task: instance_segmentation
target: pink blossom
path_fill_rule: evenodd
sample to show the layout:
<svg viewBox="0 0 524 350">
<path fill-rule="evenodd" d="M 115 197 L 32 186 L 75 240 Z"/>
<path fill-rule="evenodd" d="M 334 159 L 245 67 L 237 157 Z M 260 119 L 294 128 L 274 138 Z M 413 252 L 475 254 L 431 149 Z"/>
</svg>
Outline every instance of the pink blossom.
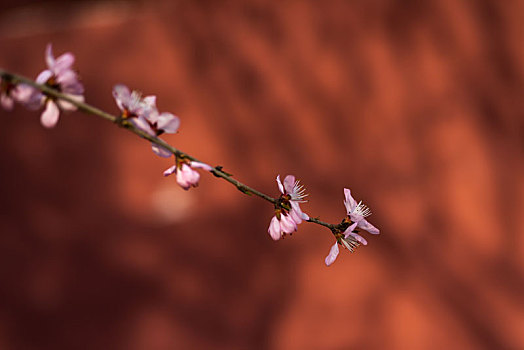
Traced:
<svg viewBox="0 0 524 350">
<path fill-rule="evenodd" d="M 15 86 L 14 84 L 7 80 L 2 78 L 0 82 L 0 103 L 5 110 L 12 110 L 14 105 L 14 100 L 12 95 L 11 94 Z"/>
<path fill-rule="evenodd" d="M 286 234 L 291 234 L 297 230 L 297 225 L 293 218 L 288 214 L 283 213 L 279 212 L 272 218 L 268 231 L 269 234 L 273 240 L 278 240 Z"/>
<path fill-rule="evenodd" d="M 363 204 L 361 200 L 358 204 L 351 195 L 351 191 L 345 187 L 344 191 L 345 197 L 344 203 L 349 217 L 352 221 L 357 223 L 357 227 L 367 231 L 372 234 L 379 234 L 380 231 L 365 219 L 367 217 L 371 215 L 370 209 L 364 204 Z"/>
<path fill-rule="evenodd" d="M 372 214 L 371 213 L 370 209 L 360 201 L 358 204 L 351 195 L 351 191 L 345 187 L 344 191 L 345 197 L 344 203 L 346 207 L 348 217 L 345 220 L 346 223 L 351 223 L 349 227 L 341 234 L 336 234 L 336 240 L 325 260 L 326 265 L 329 266 L 335 261 L 339 253 L 338 244 L 342 245 L 351 252 L 361 244 L 363 245 L 367 245 L 367 241 L 360 235 L 354 231 L 357 227 L 373 234 L 379 234 L 380 231 L 364 218 Z"/>
<path fill-rule="evenodd" d="M 15 101 L 23 105 L 27 108 L 31 110 L 35 110 L 40 108 L 43 97 L 43 94 L 38 90 L 26 84 L 18 84 L 14 90 L 13 89 L 12 95 Z"/>
<path fill-rule="evenodd" d="M 26 84 L 15 84 L 10 81 L 6 79 L 2 79 L 0 83 L 0 103 L 3 108 L 7 110 L 12 110 L 14 106 L 14 102 L 20 103 L 31 109 L 38 109 L 43 95 L 39 91 L 32 87 Z"/>
<path fill-rule="evenodd" d="M 289 175 L 284 179 L 284 183 L 282 183 L 278 175 L 276 179 L 279 189 L 282 194 L 278 199 L 276 206 L 275 215 L 272 219 L 268 231 L 269 235 L 275 240 L 278 240 L 286 234 L 291 234 L 297 230 L 297 225 L 301 223 L 304 220 L 309 220 L 309 216 L 307 214 L 303 213 L 300 207 L 300 203 L 306 202 L 304 199 L 307 195 L 303 186 L 298 183 L 293 175 Z"/>
<path fill-rule="evenodd" d="M 13 109 L 14 103 L 14 101 L 11 96 L 2 93 L 0 96 L 0 103 L 1 105 L 4 109 L 9 111 Z"/>
<path fill-rule="evenodd" d="M 130 91 L 128 87 L 122 84 L 118 84 L 113 87 L 113 96 L 119 108 L 122 112 L 122 118 L 126 119 L 129 118 L 136 118 L 140 117 L 147 118 L 149 115 L 154 105 L 153 104 L 156 98 L 155 96 L 147 96 L 143 98 L 141 94 L 137 91 Z M 151 133 L 154 134 L 151 129 Z"/>
<path fill-rule="evenodd" d="M 49 43 L 46 49 L 45 57 L 48 68 L 40 73 L 36 79 L 37 83 L 47 85 L 66 95 L 76 101 L 81 102 L 85 101 L 83 96 L 84 90 L 83 86 L 79 81 L 77 73 L 71 68 L 74 62 L 74 56 L 70 53 L 66 53 L 55 59 L 52 52 L 52 47 Z M 59 118 L 60 109 L 68 111 L 73 111 L 78 108 L 69 102 L 62 100 L 57 100 L 48 96 L 45 99 L 45 109 L 41 116 L 41 122 L 43 126 L 50 128 L 55 126 Z"/>
<path fill-rule="evenodd" d="M 159 113 L 156 106 L 156 96 L 151 95 L 142 98 L 141 94 L 136 91 L 130 92 L 127 86 L 120 84 L 113 87 L 113 95 L 118 106 L 122 112 L 122 117 L 130 120 L 133 125 L 139 129 L 154 137 L 159 136 L 164 133 L 176 133 L 180 125 L 180 121 L 178 117 L 168 112 Z M 153 143 L 152 148 L 153 152 L 158 155 L 164 157 L 170 157 L 172 152 Z"/>
<path fill-rule="evenodd" d="M 329 253 L 325 259 L 326 266 L 329 266 L 335 261 L 339 253 L 338 245 L 340 244 L 342 245 L 351 252 L 362 243 L 362 244 L 366 245 L 367 243 L 362 237 L 356 234 L 353 235 L 352 232 L 356 227 L 356 223 L 354 223 L 344 232 L 342 236 L 341 235 L 337 236 L 337 240 L 336 241 L 331 248 Z M 363 243 L 359 240 L 355 238 L 355 235 L 361 238 L 366 243 Z"/>
<path fill-rule="evenodd" d="M 278 175 L 276 180 L 279 188 L 284 197 L 289 197 L 289 202 L 291 206 L 290 214 L 293 219 L 298 226 L 303 220 L 309 220 L 309 216 L 307 214 L 303 213 L 300 207 L 300 203 L 308 202 L 303 199 L 309 195 L 306 194 L 304 186 L 300 185 L 299 181 L 295 181 L 295 176 L 291 175 L 286 176 L 283 185 L 280 180 L 280 176 Z"/>
<path fill-rule="evenodd" d="M 177 159 L 176 164 L 164 171 L 164 176 L 168 176 L 176 173 L 176 181 L 184 190 L 188 190 L 192 186 L 196 188 L 201 175 L 193 168 L 198 168 L 206 170 L 210 172 L 213 168 L 207 164 L 195 161 L 183 160 Z"/>
<path fill-rule="evenodd" d="M 173 134 L 177 132 L 180 125 L 180 119 L 176 116 L 172 114 L 167 112 L 159 113 L 156 107 L 156 99 L 152 99 L 148 102 L 151 107 L 150 113 L 146 118 L 146 120 L 157 137 L 164 133 Z M 171 152 L 168 150 L 156 144 L 152 143 L 152 148 L 153 152 L 159 156 L 167 158 L 171 156 Z"/>
</svg>

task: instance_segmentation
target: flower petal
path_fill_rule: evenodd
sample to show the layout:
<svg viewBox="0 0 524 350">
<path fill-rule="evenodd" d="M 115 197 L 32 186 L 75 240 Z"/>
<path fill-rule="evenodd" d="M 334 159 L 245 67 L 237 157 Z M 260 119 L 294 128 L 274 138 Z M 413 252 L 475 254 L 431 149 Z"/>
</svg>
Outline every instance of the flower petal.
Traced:
<svg viewBox="0 0 524 350">
<path fill-rule="evenodd" d="M 284 180 L 284 188 L 287 194 L 293 194 L 293 192 L 295 184 L 295 176 L 291 175 L 287 175 Z"/>
<path fill-rule="evenodd" d="M 130 118 L 131 123 L 138 129 L 143 131 L 151 136 L 156 136 L 156 135 L 147 121 L 144 117 L 141 116 L 139 117 Z"/>
<path fill-rule="evenodd" d="M 0 103 L 4 109 L 10 111 L 13 109 L 14 105 L 14 103 L 13 98 L 10 97 L 5 94 L 1 94 L 0 97 Z"/>
<path fill-rule="evenodd" d="M 182 167 L 184 172 L 186 173 L 186 177 L 191 185 L 193 186 L 197 186 L 200 178 L 200 174 L 196 171 L 191 168 L 191 167 L 187 165 L 184 167 L 185 166 Z"/>
<path fill-rule="evenodd" d="M 46 63 L 49 69 L 52 69 L 55 63 L 55 60 L 52 51 L 52 45 L 50 42 L 46 47 L 45 53 L 45 57 Z"/>
<path fill-rule="evenodd" d="M 130 112 L 134 113 L 140 116 L 142 115 L 146 118 L 149 113 L 150 108 L 151 110 L 151 106 L 144 103 L 143 102 L 141 95 L 141 93 L 135 90 L 133 90 L 130 95 L 127 105 L 128 108 Z M 147 113 L 143 113 L 146 112 L 147 110 Z"/>
<path fill-rule="evenodd" d="M 156 144 L 152 143 L 152 149 L 155 154 L 161 157 L 168 158 L 173 154 L 168 150 Z"/>
<path fill-rule="evenodd" d="M 350 217 L 351 221 L 355 222 L 359 222 L 365 219 L 364 218 L 361 214 L 360 214 L 353 211 L 353 212 L 348 213 L 349 217 Z"/>
<path fill-rule="evenodd" d="M 192 161 L 190 165 L 193 168 L 198 168 L 203 169 L 207 171 L 212 171 L 213 169 L 213 167 L 212 167 L 207 164 L 195 161 Z"/>
<path fill-rule="evenodd" d="M 365 219 L 363 219 L 358 222 L 358 227 L 362 229 L 367 231 L 372 234 L 378 234 L 380 233 L 379 229 L 375 227 Z"/>
<path fill-rule="evenodd" d="M 130 91 L 127 86 L 126 86 L 122 84 L 118 84 L 113 87 L 112 93 L 115 100 L 118 106 L 121 111 L 124 111 L 125 107 L 129 104 L 130 96 Z"/>
<path fill-rule="evenodd" d="M 179 185 L 185 190 L 187 191 L 190 187 L 190 186 L 189 182 L 185 179 L 182 173 L 178 170 L 176 174 L 176 180 Z"/>
<path fill-rule="evenodd" d="M 276 179 L 278 186 L 279 189 L 282 194 L 285 194 L 284 189 L 284 188 L 280 179 L 280 175 L 278 175 Z"/>
<path fill-rule="evenodd" d="M 173 165 L 173 166 L 165 170 L 163 174 L 164 176 L 168 176 L 174 174 L 172 173 L 176 173 L 177 168 L 176 165 Z"/>
<path fill-rule="evenodd" d="M 179 185 L 185 190 L 187 190 L 190 188 L 190 184 L 188 180 L 185 175 L 186 174 L 182 171 L 183 165 L 182 168 L 177 169 L 176 174 L 176 180 Z"/>
<path fill-rule="evenodd" d="M 62 92 L 65 93 L 75 95 L 82 95 L 84 92 L 84 87 L 81 82 L 77 81 L 67 85 L 61 85 L 62 87 Z"/>
<path fill-rule="evenodd" d="M 76 111 L 77 109 L 77 107 L 73 104 L 67 101 L 63 100 L 58 100 L 58 104 L 63 110 L 70 111 Z M 84 97 L 80 95 L 75 95 L 67 94 L 68 97 L 78 102 L 84 102 Z"/>
<path fill-rule="evenodd" d="M 180 125 L 180 121 L 178 117 L 170 113 L 165 112 L 160 114 L 157 118 L 157 127 L 167 133 L 176 133 Z"/>
<path fill-rule="evenodd" d="M 348 215 L 357 205 L 356 201 L 354 199 L 351 195 L 351 193 L 350 189 L 345 188 L 344 191 L 345 197 L 344 204 L 346 208 L 347 212 Z"/>
<path fill-rule="evenodd" d="M 58 75 L 56 76 L 56 80 L 61 86 L 65 88 L 66 87 L 73 86 L 78 83 L 78 77 L 77 73 L 72 70 L 65 70 Z"/>
<path fill-rule="evenodd" d="M 280 226 L 282 231 L 289 234 L 292 233 L 297 230 L 297 225 L 293 219 L 289 216 L 284 214 L 282 214 L 280 220 Z"/>
<path fill-rule="evenodd" d="M 142 99 L 143 103 L 151 107 L 156 108 L 156 96 L 154 95 L 151 95 L 147 96 Z"/>
<path fill-rule="evenodd" d="M 355 229 L 358 223 L 354 222 L 356 223 L 354 223 L 345 230 L 343 234 L 344 234 L 345 238 L 347 238 L 351 232 Z"/>
<path fill-rule="evenodd" d="M 36 81 L 39 84 L 45 84 L 53 75 L 53 73 L 49 70 L 44 70 L 37 76 Z"/>
<path fill-rule="evenodd" d="M 183 164 L 180 169 L 177 170 L 176 176 L 177 182 L 180 186 L 186 190 L 187 190 L 192 186 L 197 186 L 200 176 L 200 174 L 196 171 L 190 168 L 187 164 Z"/>
<path fill-rule="evenodd" d="M 51 128 L 55 126 L 58 121 L 59 115 L 59 110 L 57 105 L 52 100 L 48 100 L 45 109 L 41 115 L 41 123 L 44 127 L 49 128 Z"/>
<path fill-rule="evenodd" d="M 309 220 L 309 216 L 302 211 L 300 207 L 300 203 L 296 201 L 290 201 L 292 209 L 300 216 L 302 220 Z"/>
<path fill-rule="evenodd" d="M 302 219 L 300 215 L 298 214 L 296 210 L 292 209 L 293 210 L 289 211 L 289 214 L 291 218 L 297 225 L 302 223 Z"/>
<path fill-rule="evenodd" d="M 23 104 L 27 108 L 31 110 L 35 110 L 39 108 L 43 102 L 43 94 L 31 86 L 24 84 L 19 84 L 12 92 L 12 96 L 17 102 Z"/>
<path fill-rule="evenodd" d="M 268 232 L 272 239 L 275 240 L 275 241 L 280 239 L 281 237 L 280 223 L 276 216 L 273 216 L 268 229 Z"/>
<path fill-rule="evenodd" d="M 325 264 L 328 266 L 330 266 L 336 259 L 339 253 L 338 243 L 336 241 L 335 243 L 331 248 L 329 253 L 326 257 L 325 260 Z"/>
<path fill-rule="evenodd" d="M 352 237 L 357 241 L 362 244 L 365 245 L 367 245 L 367 240 L 363 238 L 363 237 L 356 233 L 352 232 L 351 232 L 345 237 L 347 238 L 351 236 Z"/>
<path fill-rule="evenodd" d="M 60 75 L 57 75 L 56 80 L 59 84 L 64 85 L 72 84 L 72 83 L 76 82 L 77 79 L 76 78 L 77 76 L 75 72 L 71 70 L 65 70 L 63 73 L 62 71 Z"/>
<path fill-rule="evenodd" d="M 63 54 L 56 59 L 53 65 L 49 67 L 57 76 L 61 74 L 66 71 L 70 70 L 72 69 L 70 69 L 73 64 L 75 59 L 73 54 L 72 54 L 68 52 L 68 53 Z"/>
</svg>

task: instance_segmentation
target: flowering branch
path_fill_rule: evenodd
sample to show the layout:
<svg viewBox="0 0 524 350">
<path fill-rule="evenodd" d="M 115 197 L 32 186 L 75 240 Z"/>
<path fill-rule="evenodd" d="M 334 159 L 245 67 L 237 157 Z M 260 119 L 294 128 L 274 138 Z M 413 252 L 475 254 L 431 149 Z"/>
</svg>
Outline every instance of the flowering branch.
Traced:
<svg viewBox="0 0 524 350">
<path fill-rule="evenodd" d="M 118 125 L 143 138 L 163 148 L 168 150 L 177 157 L 188 159 L 192 161 L 199 162 L 199 160 L 192 156 L 172 146 L 160 138 L 151 135 L 138 128 L 126 119 L 110 114 L 84 102 L 79 101 L 44 84 L 39 84 L 31 79 L 6 71 L 0 68 L 0 77 L 5 80 L 10 82 L 15 85 L 20 83 L 28 85 L 39 90 L 45 94 L 67 102 L 77 107 L 80 111 L 100 117 Z M 277 199 L 263 193 L 237 180 L 227 173 L 223 171 L 221 166 L 215 166 L 210 171 L 212 174 L 227 181 L 232 184 L 240 191 L 246 194 L 257 196 L 273 204 L 277 203 Z M 315 223 L 331 229 L 338 225 L 327 223 L 315 218 L 309 218 L 307 222 Z"/>
<path fill-rule="evenodd" d="M 362 202 L 357 204 L 348 188 L 344 190 L 347 215 L 340 224 L 331 224 L 309 216 L 302 211 L 299 204 L 305 202 L 306 192 L 293 175 L 287 175 L 283 182 L 277 176 L 277 183 L 281 194 L 278 198 L 274 198 L 239 181 L 223 170 L 222 166 L 211 167 L 192 156 L 172 146 L 158 137 L 165 132 L 170 133 L 176 132 L 180 123 L 178 117 L 166 112 L 160 114 L 156 107 L 156 96 L 143 97 L 135 91 L 131 92 L 125 85 L 115 85 L 113 92 L 116 102 L 122 113 L 118 116 L 112 115 L 84 102 L 83 86 L 78 79 L 77 74 L 71 67 L 74 61 L 74 56 L 68 52 L 55 59 L 49 44 L 46 51 L 46 62 L 49 67 L 34 80 L 0 69 L 0 104 L 6 109 L 11 109 L 15 100 L 31 109 L 39 109 L 44 103 L 46 107 L 41 116 L 41 122 L 46 127 L 52 127 L 57 123 L 60 110 L 79 110 L 105 119 L 151 142 L 154 153 L 163 157 L 175 156 L 175 165 L 164 172 L 165 176 L 176 174 L 177 182 L 186 190 L 198 184 L 200 175 L 193 169 L 198 168 L 206 170 L 232 184 L 244 194 L 257 196 L 273 204 L 275 209 L 275 215 L 271 221 L 268 232 L 275 241 L 287 234 L 291 234 L 297 230 L 297 225 L 305 221 L 323 226 L 331 230 L 336 240 L 325 260 L 327 266 L 334 262 L 339 252 L 338 244 L 352 251 L 361 244 L 367 245 L 367 241 L 359 235 L 357 227 L 376 235 L 380 231 L 364 219 L 372 213 Z"/>
<path fill-rule="evenodd" d="M 39 84 L 28 78 L 8 72 L 0 68 L 0 77 L 15 84 L 23 83 L 33 87 L 41 91 L 45 94 L 61 100 L 67 101 L 82 111 L 89 114 L 95 115 L 114 123 L 151 142 L 168 150 L 174 155 L 178 157 L 187 159 L 198 162 L 196 158 L 170 145 L 163 140 L 147 133 L 138 128 L 126 119 L 112 115 L 84 102 L 81 102 L 44 84 Z M 252 194 L 274 204 L 277 200 L 235 179 L 230 175 L 223 171 L 221 167 L 218 166 L 209 171 L 217 177 L 220 177 L 234 185 L 242 192 L 246 194 Z M 316 222 L 329 228 L 329 224 L 316 220 Z"/>
</svg>

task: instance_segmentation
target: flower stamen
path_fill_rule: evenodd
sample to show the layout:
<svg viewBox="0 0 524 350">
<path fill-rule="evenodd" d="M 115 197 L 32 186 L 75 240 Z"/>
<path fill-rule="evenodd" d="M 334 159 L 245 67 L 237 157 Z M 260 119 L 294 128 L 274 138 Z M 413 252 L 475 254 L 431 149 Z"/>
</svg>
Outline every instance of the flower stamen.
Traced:
<svg viewBox="0 0 524 350">
<path fill-rule="evenodd" d="M 360 201 L 353 211 L 353 214 L 362 216 L 363 217 L 367 217 L 371 215 L 372 213 L 370 209 L 364 204 Z"/>
<path fill-rule="evenodd" d="M 349 237 L 341 239 L 340 241 L 344 247 L 345 248 L 349 250 L 350 252 L 354 252 L 355 249 L 360 246 L 360 243 L 357 241 L 351 236 L 349 236 Z"/>
<path fill-rule="evenodd" d="M 303 199 L 310 195 L 306 192 L 305 186 L 301 185 L 299 180 L 298 180 L 294 182 L 293 190 L 291 196 L 291 200 L 299 202 L 306 202 L 308 201 Z"/>
</svg>

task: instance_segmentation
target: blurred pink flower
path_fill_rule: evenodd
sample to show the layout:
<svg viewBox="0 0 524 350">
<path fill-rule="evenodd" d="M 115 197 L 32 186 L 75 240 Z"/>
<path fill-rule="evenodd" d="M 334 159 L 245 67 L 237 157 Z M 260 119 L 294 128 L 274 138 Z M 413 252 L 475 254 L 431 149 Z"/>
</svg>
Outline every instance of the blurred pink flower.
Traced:
<svg viewBox="0 0 524 350">
<path fill-rule="evenodd" d="M 152 98 L 147 102 L 150 106 L 150 112 L 146 118 L 146 120 L 157 137 L 164 133 L 173 134 L 177 132 L 180 125 L 180 119 L 176 116 L 172 114 L 167 112 L 159 113 L 156 107 L 156 98 Z M 168 150 L 156 144 L 152 144 L 152 148 L 153 152 L 159 156 L 167 158 L 171 156 L 171 152 Z"/>
<path fill-rule="evenodd" d="M 26 84 L 13 84 L 10 80 L 2 79 L 0 83 L 0 103 L 2 107 L 6 110 L 12 110 L 15 102 L 21 103 L 30 109 L 38 109 L 40 106 L 41 100 L 43 96 L 38 90 Z"/>
<path fill-rule="evenodd" d="M 41 106 L 41 102 L 43 98 L 43 94 L 38 90 L 26 84 L 18 84 L 12 93 L 12 95 L 16 102 L 20 103 L 30 110 L 36 110 Z"/>
<path fill-rule="evenodd" d="M 5 110 L 12 110 L 14 105 L 14 100 L 12 94 L 12 92 L 15 87 L 16 86 L 9 81 L 3 78 L 2 78 L 0 82 L 0 103 Z"/>
<path fill-rule="evenodd" d="M 164 176 L 168 176 L 176 173 L 176 181 L 184 190 L 188 190 L 191 186 L 196 187 L 200 178 L 200 174 L 192 168 L 198 168 L 210 171 L 214 168 L 204 163 L 194 161 L 180 160 L 177 159 L 176 164 L 164 171 Z"/>
<path fill-rule="evenodd" d="M 52 47 L 49 43 L 46 49 L 45 57 L 48 68 L 40 73 L 36 79 L 37 83 L 46 85 L 66 95 L 75 101 L 84 102 L 83 92 L 84 94 L 84 89 L 78 78 L 77 73 L 71 68 L 74 62 L 74 56 L 70 53 L 66 53 L 55 59 L 52 53 Z M 78 108 L 67 101 L 61 100 L 56 100 L 47 96 L 47 101 L 45 101 L 46 107 L 41 116 L 41 121 L 42 125 L 49 128 L 55 126 L 58 120 L 60 109 L 69 111 L 73 111 Z"/>
<path fill-rule="evenodd" d="M 149 114 L 154 105 L 154 102 L 156 98 L 155 96 L 147 96 L 143 98 L 141 94 L 137 91 L 130 91 L 128 87 L 122 84 L 118 84 L 113 87 L 113 96 L 119 108 L 122 112 L 122 118 L 126 119 L 131 118 L 136 118 L 141 117 L 146 118 Z"/>
<path fill-rule="evenodd" d="M 180 121 L 178 117 L 170 113 L 159 113 L 156 106 L 156 96 L 153 95 L 142 98 L 140 93 L 136 91 L 131 92 L 127 86 L 120 84 L 113 87 L 113 95 L 118 106 L 122 112 L 122 117 L 130 120 L 133 125 L 139 129 L 154 137 L 159 136 L 164 133 L 176 133 L 180 125 Z M 164 157 L 170 157 L 172 152 L 152 143 L 152 149 L 155 154 Z"/>
</svg>

